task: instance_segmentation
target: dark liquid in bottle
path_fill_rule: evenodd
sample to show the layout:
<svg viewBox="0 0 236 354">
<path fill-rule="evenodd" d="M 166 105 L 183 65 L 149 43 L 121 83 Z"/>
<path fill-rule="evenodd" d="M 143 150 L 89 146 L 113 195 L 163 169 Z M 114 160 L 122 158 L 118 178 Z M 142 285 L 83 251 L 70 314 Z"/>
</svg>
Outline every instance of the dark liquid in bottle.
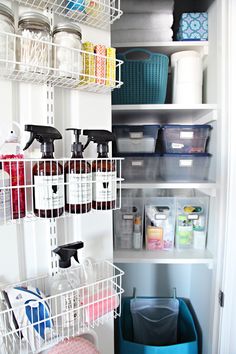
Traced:
<svg viewBox="0 0 236 354">
<path fill-rule="evenodd" d="M 93 173 L 104 172 L 115 172 L 116 170 L 115 166 L 115 162 L 110 160 L 94 160 L 92 164 L 92 171 Z M 107 210 L 114 209 L 116 205 L 116 199 L 113 200 L 101 201 L 92 200 L 92 208 L 98 210 Z M 108 183 L 112 183 L 116 184 L 116 181 L 111 181 Z M 93 187 L 96 188 L 96 180 Z M 98 158 L 102 157 L 103 156 L 98 156 Z M 109 186 L 104 186 L 105 188 Z"/>
<path fill-rule="evenodd" d="M 42 161 L 40 162 L 35 164 L 33 168 L 33 175 L 34 185 L 35 183 L 35 177 L 38 176 L 59 176 L 63 174 L 63 170 L 62 166 L 54 161 Z M 57 208 L 43 209 L 36 209 L 35 196 L 35 191 L 37 194 L 37 190 L 34 188 L 33 196 L 34 214 L 39 217 L 44 218 L 52 218 L 57 217 L 63 214 L 64 208 L 64 207 Z M 58 185 L 55 183 L 56 184 L 51 187 L 52 189 L 52 193 L 57 193 L 58 191 Z M 50 158 L 52 158 L 51 155 Z"/>
<path fill-rule="evenodd" d="M 76 161 L 71 161 L 66 163 L 65 168 L 65 182 L 69 181 L 66 181 L 66 177 L 69 173 L 72 174 L 84 174 L 91 173 L 91 168 L 90 164 L 83 160 L 74 160 Z M 70 213 L 75 214 L 86 213 L 90 211 L 91 209 L 91 202 L 87 203 L 77 204 L 68 204 L 68 200 L 69 196 L 67 195 L 69 191 L 69 188 L 66 184 L 65 189 L 65 199 L 66 201 L 65 210 Z M 91 184 L 90 186 L 88 185 L 84 186 L 82 185 L 80 189 L 82 195 L 80 196 L 81 198 L 83 194 L 88 193 L 88 189 L 91 188 Z M 72 156 L 73 159 L 76 156 Z M 84 197 L 86 197 L 85 194 Z"/>
</svg>

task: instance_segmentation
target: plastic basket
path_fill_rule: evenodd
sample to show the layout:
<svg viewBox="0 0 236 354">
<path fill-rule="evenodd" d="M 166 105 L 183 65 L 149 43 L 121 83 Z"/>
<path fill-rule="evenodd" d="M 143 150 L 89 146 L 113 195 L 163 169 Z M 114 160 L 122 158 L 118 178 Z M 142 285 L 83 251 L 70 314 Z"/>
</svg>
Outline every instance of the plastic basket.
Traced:
<svg viewBox="0 0 236 354">
<path fill-rule="evenodd" d="M 166 55 L 151 52 L 147 50 L 139 48 L 133 48 L 117 55 L 118 58 L 124 61 L 124 63 L 121 68 L 121 78 L 124 83 L 120 89 L 113 92 L 113 104 L 161 104 L 165 103 L 167 85 L 168 75 L 168 66 L 169 60 Z M 144 54 L 147 58 L 141 60 L 139 59 L 129 59 L 128 56 L 132 53 L 139 53 Z"/>
<path fill-rule="evenodd" d="M 178 354 L 198 354 L 198 339 L 194 321 L 190 311 L 188 307 L 185 302 L 181 299 L 179 299 L 179 312 L 177 330 L 177 344 L 170 345 L 164 346 L 157 346 L 147 345 L 136 343 L 135 344 L 134 339 L 132 317 L 130 309 L 130 304 L 131 298 L 124 298 L 122 301 L 122 315 L 119 321 L 118 329 L 119 339 L 119 354 Z"/>
</svg>

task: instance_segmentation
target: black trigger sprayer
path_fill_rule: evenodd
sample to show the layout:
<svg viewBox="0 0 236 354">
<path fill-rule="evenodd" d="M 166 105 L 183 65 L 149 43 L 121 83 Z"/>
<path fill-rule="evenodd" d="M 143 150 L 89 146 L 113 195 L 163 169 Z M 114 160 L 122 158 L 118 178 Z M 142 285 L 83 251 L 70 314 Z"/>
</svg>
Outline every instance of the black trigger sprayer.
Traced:
<svg viewBox="0 0 236 354">
<path fill-rule="evenodd" d="M 60 132 L 55 128 L 50 126 L 32 125 L 25 125 L 25 131 L 30 132 L 30 138 L 25 147 L 24 150 L 28 149 L 35 139 L 41 144 L 42 159 L 46 159 L 34 164 L 32 173 L 34 187 L 33 190 L 33 198 L 34 214 L 39 217 L 46 218 L 52 218 L 60 216 L 64 210 L 64 190 L 63 169 L 60 163 L 51 160 L 55 158 L 53 154 L 54 150 L 54 141 L 57 140 L 62 139 Z"/>
<path fill-rule="evenodd" d="M 93 190 L 92 207 L 93 209 L 102 210 L 114 209 L 116 204 L 116 165 L 114 160 L 109 160 L 108 157 L 109 148 L 108 144 L 112 141 L 115 141 L 115 137 L 113 133 L 109 131 L 105 130 L 83 130 L 83 135 L 88 136 L 88 140 L 84 147 L 84 151 L 92 140 L 97 146 L 97 154 L 98 152 L 97 160 L 94 160 L 92 164 L 93 184 Z"/>
<path fill-rule="evenodd" d="M 80 140 L 81 130 L 76 128 L 68 128 L 67 131 L 73 131 L 75 137 L 71 147 L 72 156 L 70 157 L 73 159 L 65 164 L 65 175 L 66 189 L 65 187 L 66 203 L 65 208 L 67 212 L 75 214 L 86 213 L 91 210 L 92 196 L 92 181 L 91 168 L 90 164 L 83 159 L 83 146 Z"/>
</svg>

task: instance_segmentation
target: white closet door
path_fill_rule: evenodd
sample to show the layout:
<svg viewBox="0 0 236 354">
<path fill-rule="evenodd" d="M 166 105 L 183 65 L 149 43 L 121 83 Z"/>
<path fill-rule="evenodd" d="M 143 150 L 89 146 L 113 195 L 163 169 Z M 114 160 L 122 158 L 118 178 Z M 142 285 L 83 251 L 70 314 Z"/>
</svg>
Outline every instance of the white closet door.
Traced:
<svg viewBox="0 0 236 354">
<path fill-rule="evenodd" d="M 226 74 L 228 78 L 228 84 L 226 88 L 228 113 L 229 120 L 228 153 L 229 168 L 228 169 L 228 191 L 227 220 L 225 220 L 226 231 L 225 240 L 225 249 L 223 275 L 222 290 L 224 293 L 224 306 L 221 311 L 220 335 L 219 340 L 219 348 L 218 353 L 223 354 L 236 354 L 236 301 L 235 303 L 236 295 L 236 240 L 235 229 L 236 231 L 235 216 L 236 188 L 236 118 L 235 92 L 236 72 L 236 45 L 235 38 L 236 8 L 236 4 L 235 0 L 228 0 L 227 28 L 228 26 L 226 40 L 228 40 L 226 55 L 227 60 L 226 69 Z"/>
</svg>

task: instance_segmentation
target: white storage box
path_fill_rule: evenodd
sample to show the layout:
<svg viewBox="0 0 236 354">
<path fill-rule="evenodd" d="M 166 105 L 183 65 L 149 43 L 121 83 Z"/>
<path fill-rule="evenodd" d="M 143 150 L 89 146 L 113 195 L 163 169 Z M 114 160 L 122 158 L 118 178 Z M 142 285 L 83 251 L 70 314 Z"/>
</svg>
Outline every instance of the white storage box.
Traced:
<svg viewBox="0 0 236 354">
<path fill-rule="evenodd" d="M 135 156 L 126 156 L 122 164 L 122 177 L 127 181 L 154 181 L 158 178 L 159 174 L 159 165 L 160 155 L 158 154 L 141 154 L 143 155 Z"/>
<path fill-rule="evenodd" d="M 158 132 L 160 127 L 159 125 L 145 125 L 141 126 L 123 125 L 117 125 L 113 127 L 113 132 L 116 138 L 116 147 L 115 151 L 117 154 L 130 153 L 155 153 L 156 149 L 156 144 L 158 136 Z"/>
<path fill-rule="evenodd" d="M 190 248 L 199 249 L 205 249 L 206 245 L 207 224 L 208 220 L 208 211 L 209 197 L 197 197 L 195 198 L 178 198 L 177 203 L 176 228 L 176 247 L 182 249 Z"/>
<path fill-rule="evenodd" d="M 209 167 L 211 155 L 206 153 L 204 154 L 165 154 L 161 157 L 160 164 L 160 170 L 161 178 L 167 181 L 178 181 L 187 182 L 191 181 L 198 182 L 204 181 L 208 179 Z"/>
</svg>

